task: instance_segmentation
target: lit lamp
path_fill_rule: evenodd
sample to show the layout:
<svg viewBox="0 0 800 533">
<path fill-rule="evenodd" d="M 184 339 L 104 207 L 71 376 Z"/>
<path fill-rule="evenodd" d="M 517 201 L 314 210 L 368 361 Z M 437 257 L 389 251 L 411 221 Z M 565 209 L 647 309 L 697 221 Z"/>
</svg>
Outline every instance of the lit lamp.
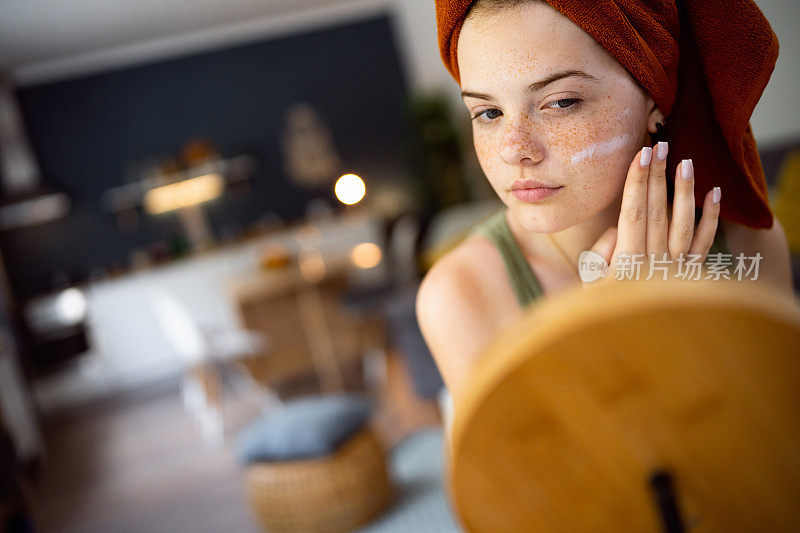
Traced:
<svg viewBox="0 0 800 533">
<path fill-rule="evenodd" d="M 381 262 L 382 254 L 380 247 L 376 244 L 371 242 L 366 242 L 356 245 L 351 251 L 350 258 L 352 263 L 359 268 L 366 270 L 376 267 Z"/>
<path fill-rule="evenodd" d="M 222 194 L 224 187 L 224 179 L 220 174 L 212 173 L 154 188 L 146 192 L 143 199 L 144 210 L 153 215 L 176 211 L 184 226 L 189 242 L 193 245 L 198 245 L 211 240 L 211 234 L 207 218 L 201 207 L 202 204 L 218 197 Z"/>
<path fill-rule="evenodd" d="M 347 205 L 354 205 L 363 199 L 366 193 L 366 189 L 364 181 L 358 175 L 352 174 L 345 174 L 337 180 L 334 188 L 335 194 L 338 200 Z"/>
<path fill-rule="evenodd" d="M 144 199 L 144 207 L 149 214 L 159 214 L 174 210 L 195 206 L 216 198 L 222 193 L 224 183 L 222 177 L 218 174 L 209 174 L 155 188 L 146 192 Z"/>
</svg>

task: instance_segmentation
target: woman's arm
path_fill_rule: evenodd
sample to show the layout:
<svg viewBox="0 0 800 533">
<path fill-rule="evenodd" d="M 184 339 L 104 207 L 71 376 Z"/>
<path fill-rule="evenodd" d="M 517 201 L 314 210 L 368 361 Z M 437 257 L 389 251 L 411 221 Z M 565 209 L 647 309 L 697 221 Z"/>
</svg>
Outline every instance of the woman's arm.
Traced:
<svg viewBox="0 0 800 533">
<path fill-rule="evenodd" d="M 473 240 L 464 243 L 458 248 L 438 261 L 426 275 L 419 289 L 416 302 L 417 319 L 424 338 L 451 394 L 456 396 L 459 385 L 463 381 L 471 367 L 502 326 L 513 321 L 515 316 L 520 313 L 517 304 L 507 305 L 508 299 L 513 297 L 502 284 L 493 279 L 492 272 L 504 275 L 503 265 L 489 242 Z"/>
<path fill-rule="evenodd" d="M 417 319 L 424 338 L 448 389 L 452 395 L 466 375 L 468 369 L 477 357 L 477 353 L 486 341 L 487 334 L 480 318 L 480 310 L 475 298 L 469 289 L 474 282 L 469 271 L 449 258 L 445 257 L 434 265 L 424 279 L 418 292 L 416 304 Z"/>
</svg>

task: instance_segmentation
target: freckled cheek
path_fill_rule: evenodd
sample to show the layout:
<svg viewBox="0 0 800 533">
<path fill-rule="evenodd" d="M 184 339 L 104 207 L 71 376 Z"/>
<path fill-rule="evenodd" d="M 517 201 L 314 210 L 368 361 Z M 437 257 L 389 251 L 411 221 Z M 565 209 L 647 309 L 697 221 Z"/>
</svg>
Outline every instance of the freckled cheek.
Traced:
<svg viewBox="0 0 800 533">
<path fill-rule="evenodd" d="M 623 184 L 627 170 L 638 147 L 635 146 L 635 127 L 615 110 L 599 113 L 575 123 L 562 123 L 557 130 L 553 131 L 548 143 L 549 153 L 553 161 L 565 174 L 574 176 L 576 182 L 583 190 L 616 189 Z"/>
<path fill-rule="evenodd" d="M 617 153 L 585 162 L 575 169 L 576 180 L 573 184 L 572 191 L 576 202 L 575 210 L 588 214 L 593 214 L 600 211 L 620 197 L 623 190 L 629 164 L 625 156 Z"/>
<path fill-rule="evenodd" d="M 621 189 L 624 183 L 627 165 L 620 162 L 620 159 L 616 154 L 598 159 L 586 165 L 584 172 L 585 180 L 583 184 L 584 189 L 588 191 L 604 192 L 607 194 L 612 194 Z"/>
<path fill-rule="evenodd" d="M 587 159 L 592 159 L 591 148 L 596 146 L 625 132 L 626 128 L 622 123 L 609 117 L 610 113 L 600 112 L 595 112 L 587 114 L 582 114 L 571 120 L 564 120 L 551 128 L 548 136 L 551 140 L 550 145 L 554 154 L 576 167 Z"/>
<path fill-rule="evenodd" d="M 501 141 L 500 135 L 495 133 L 477 130 L 474 131 L 473 140 L 477 158 L 486 176 L 493 185 L 501 179 L 505 170 L 503 167 L 504 163 L 500 157 Z"/>
<path fill-rule="evenodd" d="M 607 199 L 621 192 L 629 165 L 638 147 L 634 147 L 635 125 L 620 109 L 612 108 L 579 115 L 570 120 L 561 120 L 550 123 L 540 122 L 528 135 L 531 146 L 544 151 L 546 157 L 536 171 L 540 177 L 559 181 L 588 196 L 587 205 L 593 200 Z M 473 142 L 481 167 L 495 190 L 504 189 L 513 171 L 500 155 L 503 143 L 502 129 L 477 127 L 473 131 Z M 602 146 L 611 153 L 590 153 L 590 147 Z M 610 147 L 607 143 L 626 134 L 629 138 Z"/>
<path fill-rule="evenodd" d="M 620 128 L 610 128 L 594 123 L 583 123 L 582 127 L 567 127 L 555 132 L 548 142 L 551 171 L 551 176 L 567 186 L 573 199 L 575 209 L 587 213 L 593 213 L 606 206 L 621 194 L 630 162 L 633 156 L 630 137 L 624 141 L 628 144 L 617 143 L 609 153 L 589 155 L 588 149 L 592 146 L 604 146 L 608 149 L 609 144 L 601 145 L 619 137 L 623 134 Z M 583 154 L 576 159 L 576 154 Z"/>
</svg>

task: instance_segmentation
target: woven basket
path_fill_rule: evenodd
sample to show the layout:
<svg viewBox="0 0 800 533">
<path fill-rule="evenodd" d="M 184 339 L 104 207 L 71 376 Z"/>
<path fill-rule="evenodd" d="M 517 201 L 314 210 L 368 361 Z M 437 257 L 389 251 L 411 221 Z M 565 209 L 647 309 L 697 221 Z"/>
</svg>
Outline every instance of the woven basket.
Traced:
<svg viewBox="0 0 800 533">
<path fill-rule="evenodd" d="M 248 466 L 246 473 L 246 488 L 249 501 L 261 525 L 269 532 L 319 532 L 332 533 L 352 530 L 368 522 L 380 514 L 390 502 L 393 494 L 382 447 L 371 429 L 366 428 L 352 437 L 329 456 L 297 461 L 258 463 Z"/>
</svg>

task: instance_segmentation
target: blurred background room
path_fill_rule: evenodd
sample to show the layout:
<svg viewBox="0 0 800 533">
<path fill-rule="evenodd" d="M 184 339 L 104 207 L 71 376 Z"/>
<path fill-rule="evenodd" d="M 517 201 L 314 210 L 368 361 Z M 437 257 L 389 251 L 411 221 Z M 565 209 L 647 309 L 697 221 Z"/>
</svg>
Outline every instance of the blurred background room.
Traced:
<svg viewBox="0 0 800 533">
<path fill-rule="evenodd" d="M 318 518 L 335 530 L 443 532 L 458 530 L 441 485 L 444 454 L 438 396 L 443 384 L 417 327 L 414 304 L 418 282 L 431 264 L 499 206 L 474 157 L 467 113 L 438 53 L 432 0 L 114 0 L 1 0 L 0 11 L 0 521 L 11 531 L 226 531 L 293 530 L 301 518 L 312 531 Z M 793 98 L 800 87 L 800 4 L 789 0 L 758 0 L 782 43 L 777 68 L 752 120 L 776 213 L 786 229 L 793 255 L 795 288 L 800 284 L 800 107 Z"/>
</svg>

